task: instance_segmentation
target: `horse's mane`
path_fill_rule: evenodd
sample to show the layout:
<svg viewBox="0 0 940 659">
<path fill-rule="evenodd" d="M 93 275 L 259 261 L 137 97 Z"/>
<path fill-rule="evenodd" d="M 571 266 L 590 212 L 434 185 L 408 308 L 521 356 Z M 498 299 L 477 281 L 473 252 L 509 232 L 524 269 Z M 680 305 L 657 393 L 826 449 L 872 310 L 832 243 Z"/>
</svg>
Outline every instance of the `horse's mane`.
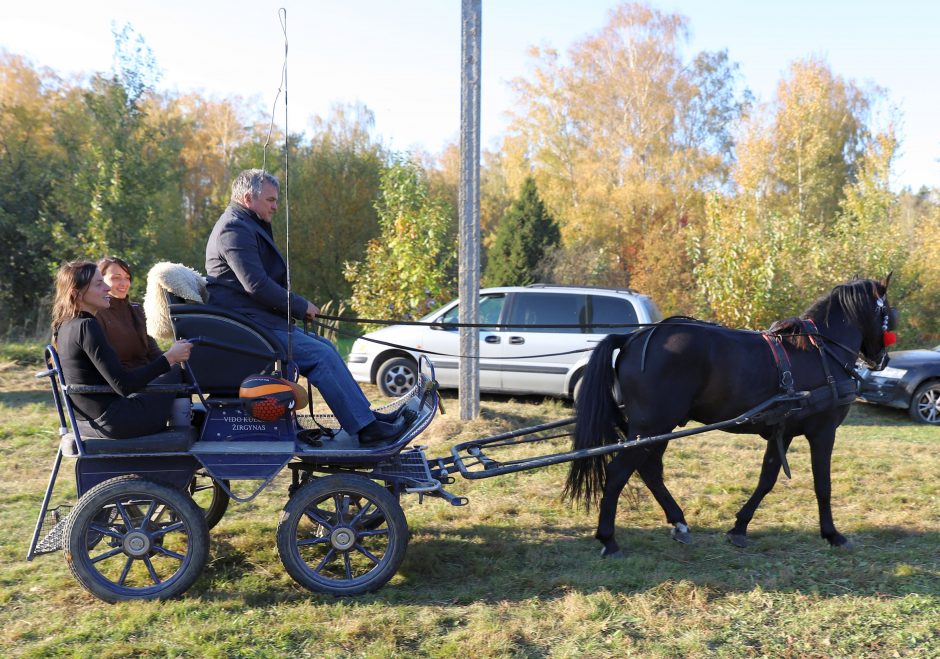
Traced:
<svg viewBox="0 0 940 659">
<path fill-rule="evenodd" d="M 868 321 L 872 315 L 874 299 L 878 292 L 877 283 L 872 280 L 856 280 L 834 287 L 830 293 L 819 298 L 799 317 L 791 317 L 774 322 L 768 331 L 781 336 L 800 350 L 810 349 L 810 341 L 804 330 L 801 320 L 822 316 L 827 324 L 834 302 L 837 302 L 845 314 L 848 321 L 857 324 L 865 331 L 870 324 Z"/>
</svg>

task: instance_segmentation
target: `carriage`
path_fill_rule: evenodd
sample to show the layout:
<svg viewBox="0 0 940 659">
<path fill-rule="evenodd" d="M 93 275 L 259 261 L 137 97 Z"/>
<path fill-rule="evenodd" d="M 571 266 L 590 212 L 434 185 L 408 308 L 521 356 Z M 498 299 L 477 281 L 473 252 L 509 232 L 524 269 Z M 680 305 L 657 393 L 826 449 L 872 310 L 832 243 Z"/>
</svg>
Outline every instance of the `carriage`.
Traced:
<svg viewBox="0 0 940 659">
<path fill-rule="evenodd" d="M 762 345 L 766 336 L 671 319 L 630 336 L 611 335 L 594 351 L 578 404 L 578 416 L 458 444 L 446 456 L 428 457 L 423 446 L 411 444 L 432 421 L 440 404 L 431 362 L 423 357 L 415 387 L 380 411 L 405 408 L 410 425 L 396 440 L 362 446 L 329 415 L 301 414 L 292 409 L 273 422 L 254 417 L 237 390 L 243 378 L 254 373 L 291 373 L 288 357 L 268 330 L 224 308 L 172 300 L 169 309 L 175 335 L 196 345 L 187 364 L 188 385 L 159 385 L 159 390 L 197 397 L 190 425 L 131 439 L 118 440 L 82 438 L 70 396 L 97 392 L 97 388 L 65 383 L 54 347 L 46 347 L 47 369 L 36 375 L 49 378 L 58 415 L 60 441 L 26 559 L 63 549 L 71 572 L 86 589 L 102 600 L 166 599 L 183 593 L 195 582 L 208 558 L 208 530 L 220 520 L 230 500 L 246 502 L 260 494 L 286 467 L 290 472 L 287 501 L 276 529 L 278 557 L 291 577 L 313 592 L 350 596 L 379 589 L 398 571 L 410 535 L 399 497 L 410 492 L 443 500 L 459 507 L 469 502 L 443 488 L 458 476 L 471 479 L 487 478 L 564 462 L 574 462 L 568 481 L 572 498 L 602 498 L 597 536 L 605 556 L 620 554 L 613 537 L 613 516 L 621 488 L 637 469 L 674 526 L 673 539 L 686 540 L 689 527 L 662 481 L 662 453 L 670 440 L 717 429 L 777 436 L 769 442 L 758 488 L 741 511 L 728 539 L 740 547 L 748 521 L 786 462 L 785 451 L 795 434 L 805 434 L 827 468 L 816 473 L 817 491 L 829 488 L 828 464 L 834 433 L 855 393 L 854 380 L 831 375 L 829 365 L 886 352 L 881 334 L 896 322 L 883 297 L 887 284 L 867 281 L 858 288 L 859 318 L 843 325 L 871 346 L 853 350 L 837 339 L 816 331 L 822 368 L 812 355 L 796 355 L 780 378 L 781 388 L 757 388 L 733 409 L 721 398 L 722 409 L 735 412 L 695 427 L 673 431 L 690 409 L 675 409 L 676 395 L 696 374 L 686 371 L 681 382 L 670 382 L 658 364 L 670 351 L 647 352 L 651 343 L 682 334 L 705 336 L 705 345 L 716 341 L 714 332 L 735 333 L 725 339 L 740 344 L 741 358 L 754 362 L 753 345 Z M 508 447 L 535 446 L 569 435 L 576 437 L 572 450 L 502 460 L 492 453 Z M 73 459 L 78 499 L 74 505 L 50 505 L 58 474 L 64 458 Z M 669 386 L 672 394 L 663 404 L 640 411 L 629 406 L 643 399 L 631 377 L 642 372 L 641 390 Z M 835 546 L 847 540 L 836 532 L 829 512 L 820 509 L 821 534 Z M 825 419 L 832 432 L 817 440 L 801 424 Z M 661 420 L 636 432 L 638 421 L 666 413 L 680 416 Z M 848 351 L 842 357 L 823 345 L 823 339 Z M 809 390 L 793 387 L 793 377 L 815 386 Z M 782 364 L 769 362 L 774 384 Z M 631 393 L 627 401 L 614 400 L 617 389 Z M 250 481 L 250 491 L 232 484 Z"/>
</svg>

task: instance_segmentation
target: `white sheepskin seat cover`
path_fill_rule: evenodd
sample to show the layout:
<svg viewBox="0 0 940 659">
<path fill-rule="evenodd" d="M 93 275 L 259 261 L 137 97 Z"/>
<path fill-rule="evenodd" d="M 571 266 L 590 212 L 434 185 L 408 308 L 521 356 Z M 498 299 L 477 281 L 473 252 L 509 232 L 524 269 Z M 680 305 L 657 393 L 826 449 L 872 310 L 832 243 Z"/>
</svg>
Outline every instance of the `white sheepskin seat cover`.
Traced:
<svg viewBox="0 0 940 659">
<path fill-rule="evenodd" d="M 147 284 L 144 302 L 144 310 L 147 321 L 147 333 L 157 339 L 174 339 L 173 329 L 170 319 L 169 310 L 164 291 L 168 291 L 191 303 L 207 303 L 209 298 L 205 279 L 199 272 L 185 265 L 167 262 L 159 262 L 150 269 L 147 276 Z"/>
</svg>

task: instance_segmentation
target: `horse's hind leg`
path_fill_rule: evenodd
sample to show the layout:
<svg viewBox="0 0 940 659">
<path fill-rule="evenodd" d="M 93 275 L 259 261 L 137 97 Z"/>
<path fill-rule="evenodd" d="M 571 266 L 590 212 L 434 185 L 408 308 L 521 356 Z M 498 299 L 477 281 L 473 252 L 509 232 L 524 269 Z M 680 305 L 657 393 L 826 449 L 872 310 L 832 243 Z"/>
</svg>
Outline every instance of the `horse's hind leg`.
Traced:
<svg viewBox="0 0 940 659">
<path fill-rule="evenodd" d="M 598 525 L 595 535 L 596 539 L 602 543 L 603 547 L 601 554 L 605 558 L 610 557 L 619 558 L 624 557 L 615 538 L 615 517 L 620 494 L 631 476 L 637 468 L 636 459 L 636 452 L 627 450 L 617 453 L 613 459 L 607 463 L 604 492 L 599 507 Z"/>
<path fill-rule="evenodd" d="M 775 441 L 768 440 L 764 456 L 760 475 L 757 487 L 749 499 L 736 515 L 736 523 L 732 529 L 727 532 L 728 539 L 733 545 L 743 548 L 747 546 L 747 528 L 763 498 L 772 490 L 779 476 L 781 464 L 778 448 Z M 785 452 L 792 441 L 793 437 L 783 437 L 783 445 Z"/>
<path fill-rule="evenodd" d="M 638 471 L 644 482 L 665 514 L 667 522 L 673 525 L 671 537 L 675 540 L 684 544 L 691 543 L 692 538 L 682 510 L 677 503 L 664 483 L 663 472 L 663 456 L 668 445 L 664 442 L 647 450 L 650 455 L 645 462 L 638 466 Z"/>
</svg>

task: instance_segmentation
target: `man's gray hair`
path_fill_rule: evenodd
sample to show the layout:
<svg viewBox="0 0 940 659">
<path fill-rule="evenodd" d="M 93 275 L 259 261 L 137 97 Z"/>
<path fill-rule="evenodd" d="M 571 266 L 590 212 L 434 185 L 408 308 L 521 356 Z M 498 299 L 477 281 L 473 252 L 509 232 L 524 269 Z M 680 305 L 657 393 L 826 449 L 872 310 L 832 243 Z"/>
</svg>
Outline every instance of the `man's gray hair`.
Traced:
<svg viewBox="0 0 940 659">
<path fill-rule="evenodd" d="M 263 183 L 267 182 L 279 191 L 279 181 L 275 176 L 262 169 L 248 169 L 240 172 L 232 182 L 231 201 L 244 206 L 244 196 L 249 193 L 252 199 L 256 199 L 261 195 Z"/>
</svg>

